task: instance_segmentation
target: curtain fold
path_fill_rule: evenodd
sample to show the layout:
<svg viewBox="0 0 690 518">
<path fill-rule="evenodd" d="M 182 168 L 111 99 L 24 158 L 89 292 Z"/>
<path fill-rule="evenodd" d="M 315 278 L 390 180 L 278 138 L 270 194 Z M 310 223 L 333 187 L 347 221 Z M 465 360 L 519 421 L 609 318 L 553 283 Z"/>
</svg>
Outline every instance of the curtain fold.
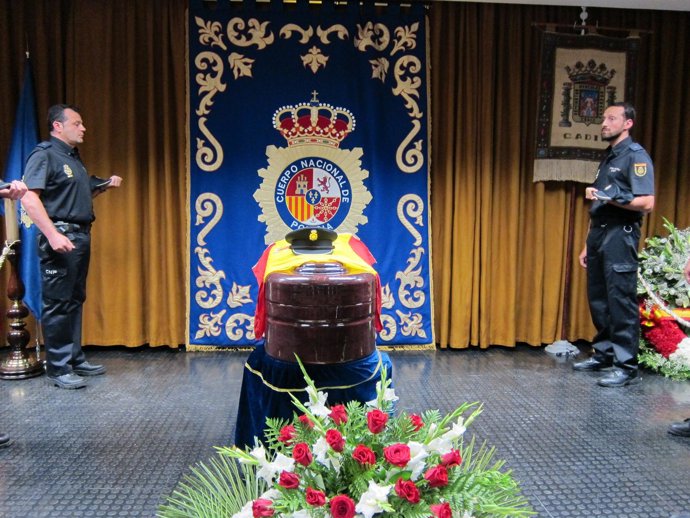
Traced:
<svg viewBox="0 0 690 518">
<path fill-rule="evenodd" d="M 593 337 L 585 290 L 585 273 L 576 260 L 584 242 L 588 218 L 583 185 L 532 182 L 540 39 L 535 23 L 550 22 L 572 25 L 579 20 L 580 8 L 446 2 L 433 2 L 430 8 L 432 127 L 432 229 L 436 339 L 441 348 L 550 343 L 561 337 L 566 262 L 572 270 L 567 339 Z M 42 139 L 49 135 L 44 113 L 52 103 L 71 102 L 81 107 L 87 131 L 82 153 L 89 171 L 102 177 L 117 173 L 125 179 L 122 187 L 97 198 L 92 257 L 84 319 L 86 344 L 139 346 L 143 344 L 176 346 L 185 342 L 186 212 L 185 15 L 188 0 L 110 0 L 0 0 L 0 61 L 4 78 L 0 85 L 0 165 L 4 166 L 21 85 L 24 51 L 28 47 L 32 56 Z M 690 79 L 690 13 L 618 9 L 589 9 L 589 20 L 601 26 L 648 29 L 642 40 L 636 102 L 639 118 L 633 134 L 651 153 L 657 172 L 657 207 L 643 228 L 644 236 L 663 233 L 663 216 L 682 228 L 690 225 L 690 100 L 685 92 Z M 565 251 L 570 224 L 575 239 L 570 259 Z M 574 195 L 574 216 L 569 218 L 570 200 Z M 4 315 L 8 302 L 3 296 L 0 308 Z"/>
<path fill-rule="evenodd" d="M 432 110 L 432 198 L 436 327 L 437 340 L 441 348 L 499 345 L 513 346 L 518 342 L 539 345 L 561 339 L 591 339 L 594 333 L 587 305 L 586 273 L 577 262 L 586 237 L 588 217 L 583 185 L 568 183 L 532 183 L 540 52 L 540 32 L 534 25 L 545 22 L 572 25 L 579 15 L 578 8 L 438 2 L 431 6 Z M 638 121 L 633 135 L 651 152 L 658 172 L 657 208 L 644 225 L 645 236 L 663 232 L 663 215 L 682 228 L 690 223 L 688 211 L 688 126 L 680 122 L 690 120 L 690 106 L 682 90 L 690 78 L 688 63 L 688 13 L 591 8 L 589 16 L 603 27 L 637 28 L 652 32 L 643 36 L 637 90 Z M 566 263 L 570 263 L 570 288 L 567 300 L 567 329 L 563 327 Z M 567 254 L 568 232 L 573 235 L 571 255 Z M 570 202 L 575 197 L 571 216 Z"/>
<path fill-rule="evenodd" d="M 138 346 L 143 344 L 177 346 L 184 342 L 185 247 L 186 131 L 185 100 L 185 1 L 168 0 L 95 2 L 88 0 L 4 2 L 3 12 L 12 12 L 13 23 L 4 16 L 0 30 L 11 45 L 0 50 L 0 60 L 14 76 L 21 67 L 24 44 L 31 52 L 37 86 L 37 104 L 42 120 L 50 105 L 65 102 L 79 106 L 87 131 L 81 153 L 89 173 L 104 177 L 116 174 L 123 177 L 123 186 L 94 199 L 96 218 L 84 318 L 84 340 L 85 344 Z M 20 79 L 0 86 L 4 108 L 1 141 L 5 145 L 4 133 L 10 124 Z M 41 138 L 48 138 L 47 123 L 41 123 Z"/>
</svg>

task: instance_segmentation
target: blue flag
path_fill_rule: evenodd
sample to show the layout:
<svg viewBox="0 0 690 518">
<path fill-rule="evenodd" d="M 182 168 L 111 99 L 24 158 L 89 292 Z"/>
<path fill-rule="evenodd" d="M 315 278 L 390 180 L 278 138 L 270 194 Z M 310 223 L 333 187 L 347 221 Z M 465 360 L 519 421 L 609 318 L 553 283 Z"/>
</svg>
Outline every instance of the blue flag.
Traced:
<svg viewBox="0 0 690 518">
<path fill-rule="evenodd" d="M 25 66 L 23 86 L 16 114 L 15 123 L 4 176 L 5 181 L 20 180 L 28 157 L 39 141 L 33 80 L 30 61 L 27 57 Z M 39 321 L 41 316 L 41 295 L 40 272 L 37 245 L 37 228 L 17 203 L 18 216 L 21 244 L 21 259 L 19 266 L 21 277 L 25 287 L 24 303 Z"/>
</svg>

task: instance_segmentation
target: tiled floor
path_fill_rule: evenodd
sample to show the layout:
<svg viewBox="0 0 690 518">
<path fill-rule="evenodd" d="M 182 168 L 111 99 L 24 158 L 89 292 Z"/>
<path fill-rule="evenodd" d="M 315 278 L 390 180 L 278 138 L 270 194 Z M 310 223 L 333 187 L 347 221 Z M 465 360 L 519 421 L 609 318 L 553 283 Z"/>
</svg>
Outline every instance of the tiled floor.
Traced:
<svg viewBox="0 0 690 518">
<path fill-rule="evenodd" d="M 638 386 L 609 390 L 596 386 L 597 373 L 573 373 L 569 361 L 553 357 L 540 348 L 522 346 L 515 349 L 493 348 L 489 350 L 390 352 L 400 408 L 417 411 L 435 407 L 446 413 L 463 401 L 483 401 L 484 412 L 468 431 L 496 446 L 498 458 L 505 460 L 540 517 L 667 517 L 690 511 L 690 439 L 670 437 L 666 432 L 669 422 L 690 416 L 690 383 L 677 383 L 647 372 Z M 213 446 L 231 444 L 246 352 L 185 353 L 164 349 L 91 348 L 88 359 L 108 366 L 108 374 L 91 379 L 88 387 L 74 392 L 49 386 L 45 377 L 22 380 L 0 380 L 0 430 L 11 433 L 12 446 L 0 450 L 0 517 L 151 517 L 191 464 L 212 456 Z"/>
</svg>

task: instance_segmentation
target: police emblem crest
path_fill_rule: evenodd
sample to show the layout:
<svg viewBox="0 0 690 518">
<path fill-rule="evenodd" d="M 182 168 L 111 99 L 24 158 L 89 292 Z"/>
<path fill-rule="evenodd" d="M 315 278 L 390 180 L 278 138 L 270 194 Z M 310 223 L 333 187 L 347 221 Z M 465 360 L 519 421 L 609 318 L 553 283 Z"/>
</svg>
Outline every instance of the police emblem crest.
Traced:
<svg viewBox="0 0 690 518">
<path fill-rule="evenodd" d="M 267 146 L 268 167 L 257 171 L 263 181 L 253 196 L 263 211 L 258 220 L 266 223 L 267 231 L 265 237 L 266 244 L 282 239 L 286 232 L 309 226 L 320 226 L 341 232 L 349 232 L 355 234 L 358 226 L 368 221 L 362 213 L 373 197 L 363 183 L 369 172 L 361 168 L 362 148 L 341 149 L 340 144 L 355 128 L 355 118 L 349 110 L 318 102 L 317 92 L 313 92 L 309 102 L 279 108 L 273 116 L 273 126 L 287 140 L 287 148 Z"/>
<path fill-rule="evenodd" d="M 644 163 L 635 163 L 634 165 L 634 169 L 636 176 L 641 177 L 645 176 L 647 173 L 647 163 L 642 162 Z"/>
</svg>

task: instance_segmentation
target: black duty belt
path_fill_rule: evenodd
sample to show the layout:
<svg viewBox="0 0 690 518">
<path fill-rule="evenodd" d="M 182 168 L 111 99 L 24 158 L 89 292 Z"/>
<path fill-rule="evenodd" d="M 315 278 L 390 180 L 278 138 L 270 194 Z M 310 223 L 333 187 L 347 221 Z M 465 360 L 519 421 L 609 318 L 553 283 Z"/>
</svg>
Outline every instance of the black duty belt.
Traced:
<svg viewBox="0 0 690 518">
<path fill-rule="evenodd" d="M 637 219 L 609 218 L 605 217 L 591 217 L 591 226 L 633 226 L 640 225 L 641 220 Z"/>
<path fill-rule="evenodd" d="M 64 233 L 70 232 L 75 233 L 89 233 L 91 228 L 91 224 L 87 224 L 73 223 L 62 221 L 54 221 L 54 226 L 60 231 Z"/>
</svg>

